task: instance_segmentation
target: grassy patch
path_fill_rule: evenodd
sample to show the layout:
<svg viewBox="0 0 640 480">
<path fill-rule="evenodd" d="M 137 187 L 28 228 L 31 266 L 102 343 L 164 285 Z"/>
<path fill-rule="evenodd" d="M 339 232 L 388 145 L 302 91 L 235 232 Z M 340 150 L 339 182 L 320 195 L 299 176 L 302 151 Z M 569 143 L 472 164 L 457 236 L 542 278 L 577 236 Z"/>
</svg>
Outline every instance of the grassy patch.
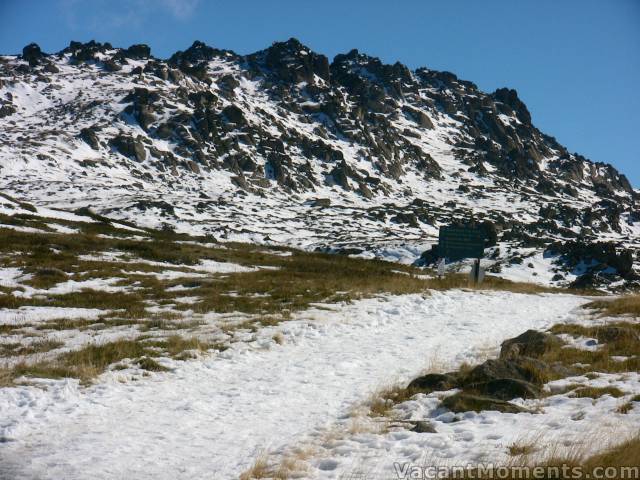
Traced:
<svg viewBox="0 0 640 480">
<path fill-rule="evenodd" d="M 640 437 L 636 436 L 618 445 L 603 449 L 602 453 L 591 455 L 579 450 L 574 449 L 566 453 L 553 453 L 546 458 L 541 459 L 529 454 L 518 455 L 519 459 L 500 465 L 496 465 L 484 471 L 473 470 L 464 472 L 456 472 L 455 478 L 474 479 L 489 479 L 500 478 L 506 480 L 520 480 L 524 478 L 539 478 L 547 480 L 566 480 L 578 478 L 606 478 L 624 478 L 628 479 L 639 478 L 640 470 L 638 463 L 640 456 Z M 536 473 L 535 467 L 543 469 Z M 528 467 L 529 471 L 522 469 Z M 545 445 L 539 445 L 544 449 Z"/>
<path fill-rule="evenodd" d="M 546 293 L 558 293 L 566 290 L 538 285 L 533 283 L 515 282 L 502 278 L 494 276 L 485 276 L 484 280 L 479 286 L 474 286 L 469 280 L 467 274 L 448 274 L 441 279 L 436 278 L 428 280 L 429 288 L 437 290 L 446 290 L 456 288 L 470 288 L 480 290 L 486 290 L 509 291 L 515 293 L 531 294 Z"/>
<path fill-rule="evenodd" d="M 182 352 L 195 349 L 204 350 L 212 346 L 197 339 L 187 339 L 177 336 L 173 336 L 161 341 L 151 341 L 147 338 L 142 337 L 137 339 L 123 339 L 101 344 L 88 345 L 79 350 L 64 353 L 50 361 L 31 364 L 21 363 L 13 367 L 0 371 L 0 377 L 4 385 L 11 384 L 17 377 L 61 378 L 70 377 L 80 379 L 83 383 L 87 383 L 103 372 L 111 365 L 126 359 L 138 359 L 137 363 L 143 368 L 150 370 L 161 371 L 165 368 L 150 358 L 165 355 L 176 357 Z"/>
<path fill-rule="evenodd" d="M 63 342 L 52 340 L 40 340 L 42 341 L 33 342 L 29 344 L 25 345 L 21 343 L 8 343 L 0 344 L 0 356 L 7 357 L 29 355 L 39 353 L 44 353 L 53 350 L 62 346 Z"/>
<path fill-rule="evenodd" d="M 640 404 L 640 395 L 636 395 L 633 397 L 628 401 L 620 405 L 616 410 L 617 413 L 625 414 L 632 410 L 636 405 L 636 404 Z"/>
<path fill-rule="evenodd" d="M 515 443 L 507 447 L 507 450 L 510 456 L 522 456 L 529 455 L 537 450 L 534 444 Z"/>
<path fill-rule="evenodd" d="M 583 307 L 587 308 L 599 310 L 602 314 L 611 316 L 622 315 L 630 315 L 635 317 L 640 316 L 640 295 L 629 295 L 611 300 L 600 300 L 588 303 Z"/>
<path fill-rule="evenodd" d="M 391 411 L 394 405 L 410 400 L 415 395 L 421 391 L 419 389 L 407 388 L 397 385 L 397 386 L 388 387 L 380 392 L 378 392 L 370 399 L 369 406 L 369 415 L 373 417 L 390 417 Z"/>
<path fill-rule="evenodd" d="M 619 398 L 625 395 L 621 390 L 616 387 L 582 387 L 577 389 L 572 392 L 571 396 L 578 398 L 592 398 L 594 399 L 599 398 L 605 395 L 609 395 L 615 398 Z"/>
<path fill-rule="evenodd" d="M 170 371 L 170 369 L 161 365 L 155 360 L 149 357 L 144 357 L 137 361 L 140 368 L 144 369 L 144 370 L 160 372 L 161 371 Z"/>
</svg>

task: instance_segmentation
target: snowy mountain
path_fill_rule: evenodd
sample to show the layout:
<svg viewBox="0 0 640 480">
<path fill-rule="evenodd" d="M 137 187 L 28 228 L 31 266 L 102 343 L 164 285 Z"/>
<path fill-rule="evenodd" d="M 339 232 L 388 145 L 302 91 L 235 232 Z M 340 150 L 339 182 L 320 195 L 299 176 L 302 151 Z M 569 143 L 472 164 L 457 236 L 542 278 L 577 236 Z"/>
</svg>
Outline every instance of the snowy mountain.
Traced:
<svg viewBox="0 0 640 480">
<path fill-rule="evenodd" d="M 246 56 L 196 43 L 164 60 L 153 57 L 146 44 L 116 49 L 109 44 L 73 42 L 57 54 L 44 54 L 35 43 L 24 48 L 22 54 L 0 56 L 0 191 L 41 207 L 74 210 L 87 206 L 96 213 L 142 225 L 215 236 L 219 239 L 281 244 L 427 264 L 435 259 L 429 247 L 435 243 L 439 225 L 472 220 L 484 226 L 492 240 L 486 253 L 488 270 L 509 278 L 554 285 L 629 287 L 637 282 L 634 260 L 640 247 L 640 193 L 611 165 L 593 162 L 570 151 L 532 125 L 530 112 L 514 90 L 503 88 L 488 94 L 451 73 L 420 68 L 414 71 L 399 63 L 390 65 L 354 50 L 331 61 L 292 39 Z"/>
</svg>

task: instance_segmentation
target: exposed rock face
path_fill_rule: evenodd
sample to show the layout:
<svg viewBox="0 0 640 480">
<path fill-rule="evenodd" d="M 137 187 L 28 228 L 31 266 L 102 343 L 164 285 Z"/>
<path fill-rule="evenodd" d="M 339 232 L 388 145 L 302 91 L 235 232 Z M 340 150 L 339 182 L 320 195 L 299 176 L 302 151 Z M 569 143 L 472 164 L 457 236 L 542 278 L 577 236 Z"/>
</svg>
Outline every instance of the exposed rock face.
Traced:
<svg viewBox="0 0 640 480">
<path fill-rule="evenodd" d="M 110 143 L 118 152 L 128 157 L 134 158 L 139 162 L 146 160 L 146 152 L 143 144 L 138 140 L 125 135 L 119 135 L 112 139 Z"/>
<path fill-rule="evenodd" d="M 104 204 L 95 207 L 134 220 L 137 195 L 169 194 L 191 211 L 211 214 L 217 222 L 190 222 L 194 229 L 219 228 L 230 234 L 247 229 L 269 230 L 273 223 L 258 213 L 271 200 L 281 222 L 296 218 L 286 227 L 288 243 L 296 243 L 301 234 L 314 236 L 298 243 L 330 251 L 366 250 L 391 240 L 432 238 L 439 225 L 472 220 L 486 230 L 487 246 L 495 256 L 494 272 L 511 265 L 528 265 L 528 260 L 508 249 L 534 249 L 565 264 L 553 266 L 554 284 L 582 286 L 637 282 L 633 253 L 640 247 L 638 194 L 616 169 L 569 152 L 552 137 L 539 131 L 516 91 L 504 87 L 488 94 L 453 74 L 421 68 L 413 71 L 400 63 L 386 64 L 355 49 L 330 59 L 291 39 L 246 56 L 197 42 L 166 60 L 154 58 L 148 46 L 140 43 L 121 50 L 108 43 L 72 41 L 65 50 L 45 55 L 36 44 L 27 45 L 19 57 L 2 57 L 0 64 L 0 131 L 5 132 L 0 150 L 0 165 L 15 158 L 39 160 L 24 168 L 44 186 L 50 178 L 71 178 L 79 167 L 72 154 L 78 141 L 86 142 L 100 158 L 101 176 L 87 182 L 104 189 Z M 194 192 L 203 192 L 212 198 L 224 197 L 234 214 L 222 214 L 221 204 L 193 202 Z M 73 182 L 72 189 L 79 202 L 86 199 L 83 182 Z M 106 171 L 130 175 L 131 184 L 124 186 Z M 329 207 L 315 208 L 309 199 L 330 198 Z M 435 261 L 438 253 L 430 249 L 422 258 L 423 265 Z M 17 84 L 32 92 L 31 99 L 15 94 Z M 604 233 L 611 239 L 612 245 L 593 247 Z M 591 265 L 577 280 L 573 270 L 585 264 Z M 131 200 L 114 206 L 111 200 L 131 196 Z M 57 139 L 43 146 L 41 138 Z M 17 122 L 16 113 L 28 121 Z M 110 190 L 123 189 L 115 197 Z M 320 216 L 335 215 L 325 222 Z"/>
<path fill-rule="evenodd" d="M 80 132 L 80 137 L 89 145 L 95 150 L 99 150 L 100 146 L 99 140 L 97 135 L 95 131 L 91 128 L 83 128 Z"/>
<path fill-rule="evenodd" d="M 28 62 L 32 66 L 36 65 L 44 56 L 39 46 L 35 43 L 31 43 L 23 48 L 22 54 L 22 58 Z"/>
<path fill-rule="evenodd" d="M 122 51 L 124 57 L 128 58 L 137 59 L 143 59 L 151 57 L 151 51 L 149 46 L 145 44 L 135 44 Z"/>
</svg>

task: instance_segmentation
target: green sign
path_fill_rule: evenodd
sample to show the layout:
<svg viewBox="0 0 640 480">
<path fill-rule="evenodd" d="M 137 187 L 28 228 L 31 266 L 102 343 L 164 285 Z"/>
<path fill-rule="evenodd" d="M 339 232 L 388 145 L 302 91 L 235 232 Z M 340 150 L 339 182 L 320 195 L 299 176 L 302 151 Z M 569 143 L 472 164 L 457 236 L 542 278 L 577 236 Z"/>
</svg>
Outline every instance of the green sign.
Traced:
<svg viewBox="0 0 640 480">
<path fill-rule="evenodd" d="M 485 233 L 483 229 L 471 227 L 451 226 L 440 227 L 439 234 L 438 253 L 441 258 L 445 258 L 451 261 L 460 260 L 466 258 L 480 258 L 483 256 L 485 243 Z"/>
</svg>

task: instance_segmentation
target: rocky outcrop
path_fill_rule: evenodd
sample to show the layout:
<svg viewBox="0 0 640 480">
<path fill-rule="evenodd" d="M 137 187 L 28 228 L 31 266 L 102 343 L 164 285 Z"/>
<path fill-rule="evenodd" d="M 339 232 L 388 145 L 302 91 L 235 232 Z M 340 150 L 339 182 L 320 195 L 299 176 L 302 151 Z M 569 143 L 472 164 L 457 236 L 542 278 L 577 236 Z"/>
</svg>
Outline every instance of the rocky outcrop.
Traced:
<svg viewBox="0 0 640 480">
<path fill-rule="evenodd" d="M 110 144 L 121 154 L 128 157 L 133 158 L 139 162 L 146 160 L 146 151 L 143 144 L 140 140 L 124 135 L 118 135 L 110 141 Z"/>
</svg>

